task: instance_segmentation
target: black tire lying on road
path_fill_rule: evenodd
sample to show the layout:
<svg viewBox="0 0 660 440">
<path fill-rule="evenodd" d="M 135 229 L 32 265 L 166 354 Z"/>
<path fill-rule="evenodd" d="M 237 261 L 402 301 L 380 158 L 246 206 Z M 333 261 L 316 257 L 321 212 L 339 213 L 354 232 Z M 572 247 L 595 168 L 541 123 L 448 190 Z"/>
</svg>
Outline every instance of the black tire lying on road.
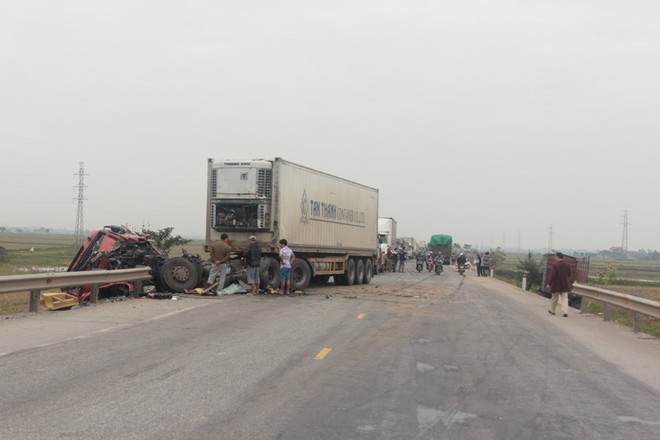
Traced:
<svg viewBox="0 0 660 440">
<path fill-rule="evenodd" d="M 160 268 L 160 279 L 164 288 L 171 292 L 183 292 L 186 290 L 195 288 L 199 279 L 199 273 L 197 265 L 187 259 L 180 257 L 176 257 L 167 260 Z"/>
</svg>

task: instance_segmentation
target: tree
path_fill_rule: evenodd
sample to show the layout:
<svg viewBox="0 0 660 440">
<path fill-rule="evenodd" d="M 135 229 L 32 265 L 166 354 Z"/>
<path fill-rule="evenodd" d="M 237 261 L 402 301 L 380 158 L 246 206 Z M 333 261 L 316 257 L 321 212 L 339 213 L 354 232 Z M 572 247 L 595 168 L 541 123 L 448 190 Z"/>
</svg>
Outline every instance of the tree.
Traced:
<svg viewBox="0 0 660 440">
<path fill-rule="evenodd" d="M 506 259 L 506 254 L 501 247 L 497 247 L 495 250 L 491 250 L 490 255 L 491 253 L 491 267 L 492 267 L 496 269 L 499 267 L 503 267 L 502 266 Z"/>
<path fill-rule="evenodd" d="M 142 227 L 141 234 L 152 240 L 154 247 L 155 247 L 167 256 L 172 247 L 183 245 L 191 242 L 193 240 L 185 239 L 179 235 L 174 236 L 172 235 L 173 227 L 167 227 L 155 231 Z"/>
<path fill-rule="evenodd" d="M 541 262 L 534 259 L 531 251 L 529 251 L 526 258 L 518 260 L 517 268 L 522 272 L 527 274 L 527 282 L 526 289 L 531 291 L 534 286 L 540 286 L 542 282 L 542 278 L 543 274 L 541 268 Z"/>
</svg>

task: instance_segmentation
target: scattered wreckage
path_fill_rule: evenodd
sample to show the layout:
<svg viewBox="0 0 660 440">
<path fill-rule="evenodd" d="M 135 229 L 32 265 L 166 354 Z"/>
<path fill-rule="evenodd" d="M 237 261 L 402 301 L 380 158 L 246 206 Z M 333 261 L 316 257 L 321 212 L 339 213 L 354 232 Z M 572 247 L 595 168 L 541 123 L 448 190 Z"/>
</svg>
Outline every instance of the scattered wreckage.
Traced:
<svg viewBox="0 0 660 440">
<path fill-rule="evenodd" d="M 144 292 L 183 292 L 200 286 L 208 275 L 211 263 L 204 261 L 197 255 L 192 255 L 184 251 L 182 256 L 171 258 L 156 248 L 148 237 L 137 233 L 124 226 L 106 226 L 93 232 L 77 253 L 67 270 L 71 272 L 94 270 L 110 270 L 134 268 L 138 266 L 150 266 L 152 278 L 144 288 Z M 100 286 L 99 296 L 121 296 L 136 293 L 134 284 L 130 282 L 121 282 Z M 66 290 L 69 294 L 74 295 L 81 303 L 91 295 L 91 285 Z"/>
</svg>

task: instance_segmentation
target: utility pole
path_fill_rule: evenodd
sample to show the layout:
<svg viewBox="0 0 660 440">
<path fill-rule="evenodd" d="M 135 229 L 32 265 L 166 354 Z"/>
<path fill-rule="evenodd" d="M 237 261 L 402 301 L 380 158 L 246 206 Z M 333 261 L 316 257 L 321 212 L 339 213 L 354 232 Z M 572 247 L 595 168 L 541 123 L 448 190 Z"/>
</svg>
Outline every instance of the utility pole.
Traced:
<svg viewBox="0 0 660 440">
<path fill-rule="evenodd" d="M 84 243 L 85 237 L 83 217 L 83 201 L 85 200 L 84 195 L 84 176 L 86 175 L 84 169 L 84 162 L 79 162 L 79 172 L 73 176 L 78 176 L 78 185 L 73 187 L 78 189 L 78 196 L 73 199 L 77 201 L 77 212 L 74 236 L 74 245 L 81 245 Z"/>
<path fill-rule="evenodd" d="M 624 212 L 623 219 L 624 217 L 623 226 L 623 231 L 622 242 L 621 246 L 623 250 L 628 251 L 628 227 L 630 224 L 628 221 L 628 212 L 626 209 Z"/>
</svg>

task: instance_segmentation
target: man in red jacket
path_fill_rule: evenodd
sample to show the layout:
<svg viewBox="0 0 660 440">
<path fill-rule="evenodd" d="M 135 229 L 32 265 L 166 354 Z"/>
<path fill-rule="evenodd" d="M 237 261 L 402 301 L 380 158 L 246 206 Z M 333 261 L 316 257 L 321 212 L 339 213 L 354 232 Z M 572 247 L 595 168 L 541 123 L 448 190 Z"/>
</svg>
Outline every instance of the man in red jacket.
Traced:
<svg viewBox="0 0 660 440">
<path fill-rule="evenodd" d="M 557 252 L 556 255 L 557 260 L 551 268 L 548 278 L 547 286 L 552 295 L 551 300 L 551 309 L 547 311 L 554 316 L 559 296 L 562 301 L 561 309 L 564 317 L 567 317 L 568 307 L 568 293 L 572 290 L 571 273 L 571 268 L 569 264 L 563 260 L 564 256 L 562 252 Z"/>
</svg>

